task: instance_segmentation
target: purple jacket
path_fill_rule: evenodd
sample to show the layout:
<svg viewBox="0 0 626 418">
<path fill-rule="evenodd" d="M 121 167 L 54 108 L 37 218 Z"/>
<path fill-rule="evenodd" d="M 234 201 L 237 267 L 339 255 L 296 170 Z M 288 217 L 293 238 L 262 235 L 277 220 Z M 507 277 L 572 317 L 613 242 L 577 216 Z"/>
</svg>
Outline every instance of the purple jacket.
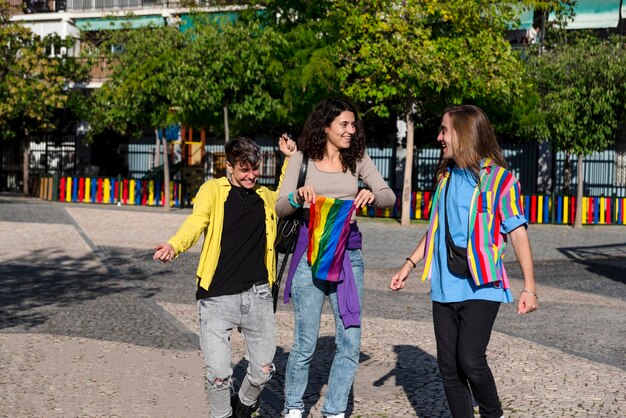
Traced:
<svg viewBox="0 0 626 418">
<path fill-rule="evenodd" d="M 340 274 L 339 280 L 336 285 L 339 310 L 340 315 L 345 328 L 354 327 L 360 327 L 360 302 L 348 251 L 362 248 L 362 236 L 356 223 L 351 223 L 346 251 L 344 251 L 343 264 Z M 308 245 L 308 225 L 302 224 L 299 231 L 298 240 L 290 264 L 284 294 L 284 303 L 288 304 L 290 299 L 292 282 L 295 271 L 301 259 L 305 255 Z"/>
</svg>

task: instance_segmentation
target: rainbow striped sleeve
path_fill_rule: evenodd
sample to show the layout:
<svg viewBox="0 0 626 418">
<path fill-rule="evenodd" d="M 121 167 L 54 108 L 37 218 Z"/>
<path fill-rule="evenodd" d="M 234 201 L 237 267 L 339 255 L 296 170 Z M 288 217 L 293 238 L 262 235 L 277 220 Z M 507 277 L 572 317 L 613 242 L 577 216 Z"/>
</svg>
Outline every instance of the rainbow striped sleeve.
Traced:
<svg viewBox="0 0 626 418">
<path fill-rule="evenodd" d="M 352 213 L 355 209 L 352 200 L 342 200 L 318 196 L 310 208 L 309 231 L 309 242 L 307 256 L 314 278 L 330 281 L 338 281 L 343 261 L 344 251 L 346 247 Z"/>
<path fill-rule="evenodd" d="M 501 217 L 503 221 L 517 215 L 524 215 L 519 182 L 510 174 L 502 188 L 502 196 L 500 196 L 500 205 Z"/>
</svg>

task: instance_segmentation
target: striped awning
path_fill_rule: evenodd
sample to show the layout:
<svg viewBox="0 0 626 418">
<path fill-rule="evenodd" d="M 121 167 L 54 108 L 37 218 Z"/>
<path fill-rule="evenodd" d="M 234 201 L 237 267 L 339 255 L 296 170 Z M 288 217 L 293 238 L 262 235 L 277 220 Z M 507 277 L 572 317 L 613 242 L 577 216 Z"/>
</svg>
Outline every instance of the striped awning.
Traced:
<svg viewBox="0 0 626 418">
<path fill-rule="evenodd" d="M 108 30 L 131 29 L 146 27 L 161 27 L 165 25 L 165 20 L 163 16 L 159 15 L 150 15 L 148 16 L 116 17 L 88 18 L 75 19 L 75 26 L 82 31 L 97 31 Z"/>
<path fill-rule="evenodd" d="M 520 22 L 519 27 L 515 24 L 509 24 L 509 29 L 522 29 L 526 30 L 531 28 L 533 24 L 533 20 L 534 12 L 532 8 L 529 10 L 520 10 L 517 15 Z"/>
<path fill-rule="evenodd" d="M 574 8 L 575 14 L 574 19 L 567 24 L 567 29 L 591 29 L 614 28 L 619 24 L 621 0 L 577 0 Z M 549 17 L 550 22 L 555 20 L 555 14 L 551 13 Z M 622 16 L 625 8 L 622 5 Z"/>
</svg>

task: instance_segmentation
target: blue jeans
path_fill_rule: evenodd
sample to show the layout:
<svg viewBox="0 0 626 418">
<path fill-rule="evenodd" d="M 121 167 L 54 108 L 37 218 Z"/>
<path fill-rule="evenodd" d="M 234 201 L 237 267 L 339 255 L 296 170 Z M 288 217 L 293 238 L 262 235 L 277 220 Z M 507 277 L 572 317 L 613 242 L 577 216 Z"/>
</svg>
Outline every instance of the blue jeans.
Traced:
<svg viewBox="0 0 626 418">
<path fill-rule="evenodd" d="M 222 296 L 198 300 L 200 327 L 200 343 L 207 369 L 208 395 L 212 418 L 222 418 L 231 416 L 230 398 L 232 382 L 232 374 L 231 359 L 232 351 L 230 338 L 233 328 L 240 327 L 245 340 L 246 350 L 246 358 L 249 362 L 246 376 L 237 395 L 243 404 L 252 405 L 258 398 L 262 390 L 271 377 L 274 369 L 272 362 L 275 354 L 276 346 L 276 329 L 271 292 L 268 284 L 253 287 L 249 290 L 239 294 Z"/>
<path fill-rule="evenodd" d="M 312 274 L 305 255 L 299 262 L 293 280 L 291 292 L 293 301 L 295 319 L 294 340 L 288 359 L 285 380 L 285 410 L 304 410 L 303 396 L 307 387 L 310 363 L 315 350 L 319 333 L 322 309 L 326 295 L 328 295 L 335 320 L 336 330 L 336 350 L 330 372 L 327 392 L 322 411 L 323 415 L 333 415 L 345 412 L 350 391 L 357 371 L 360 353 L 361 327 L 345 328 L 339 314 L 336 289 L 336 284 L 312 278 Z M 364 268 L 361 250 L 350 250 L 349 254 L 360 302 L 362 300 Z"/>
</svg>

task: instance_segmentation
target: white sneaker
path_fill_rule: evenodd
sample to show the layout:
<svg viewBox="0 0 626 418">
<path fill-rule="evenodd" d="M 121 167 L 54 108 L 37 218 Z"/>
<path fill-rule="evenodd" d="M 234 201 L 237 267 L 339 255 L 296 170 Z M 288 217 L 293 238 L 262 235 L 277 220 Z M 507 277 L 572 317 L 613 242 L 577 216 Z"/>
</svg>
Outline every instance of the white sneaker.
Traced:
<svg viewBox="0 0 626 418">
<path fill-rule="evenodd" d="M 287 414 L 286 413 L 285 418 L 302 418 L 302 411 L 300 410 L 291 409 L 293 410 L 289 410 Z"/>
<path fill-rule="evenodd" d="M 335 415 L 326 415 L 325 418 L 345 418 L 345 414 L 343 413 Z"/>
</svg>

